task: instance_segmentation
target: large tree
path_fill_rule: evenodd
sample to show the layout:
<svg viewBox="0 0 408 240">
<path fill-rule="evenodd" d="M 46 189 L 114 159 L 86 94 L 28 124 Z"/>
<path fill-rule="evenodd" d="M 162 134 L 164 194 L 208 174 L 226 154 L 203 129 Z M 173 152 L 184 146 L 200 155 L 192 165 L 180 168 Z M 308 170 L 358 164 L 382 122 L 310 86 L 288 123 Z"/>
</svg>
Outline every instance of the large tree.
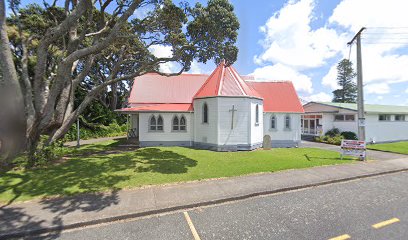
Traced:
<svg viewBox="0 0 408 240">
<path fill-rule="evenodd" d="M 9 106 L 4 109 L 5 117 L 11 121 L 0 121 L 0 143 L 4 152 L 4 146 L 11 146 L 13 141 L 11 137 L 2 137 L 6 132 L 15 139 L 24 139 L 24 146 L 32 156 L 42 134 L 48 134 L 50 143 L 62 137 L 88 105 L 109 87 L 116 90 L 118 84 L 149 72 L 155 72 L 168 76 L 179 74 L 189 70 L 193 60 L 205 63 L 212 58 L 216 63 L 225 58 L 230 64 L 236 60 L 238 50 L 235 45 L 239 23 L 228 0 L 209 0 L 207 7 L 198 3 L 193 6 L 183 3 L 176 5 L 170 0 L 67 0 L 60 2 L 56 0 L 51 4 L 46 4 L 42 7 L 36 5 L 23 9 L 19 9 L 19 0 L 9 0 L 9 6 L 13 14 L 6 22 L 5 0 L 0 0 L 0 24 L 1 90 L 9 94 L 2 95 L 2 107 Z M 172 56 L 156 57 L 151 50 L 156 46 L 164 46 L 172 48 Z M 164 73 L 160 71 L 160 63 L 172 62 L 179 66 L 178 70 L 172 73 Z M 79 87 L 87 93 L 75 108 L 75 93 Z M 7 36 L 14 34 L 13 41 Z M 16 127 L 19 131 L 10 131 Z M 112 102 L 118 101 L 113 97 Z"/>
<path fill-rule="evenodd" d="M 351 61 L 347 59 L 343 59 L 338 63 L 337 68 L 337 80 L 338 84 L 340 87 L 340 89 L 334 90 L 333 93 L 334 96 L 332 101 L 334 102 L 347 103 L 356 103 L 357 93 L 357 89 L 355 81 L 356 74 L 353 69 L 353 65 Z"/>
</svg>

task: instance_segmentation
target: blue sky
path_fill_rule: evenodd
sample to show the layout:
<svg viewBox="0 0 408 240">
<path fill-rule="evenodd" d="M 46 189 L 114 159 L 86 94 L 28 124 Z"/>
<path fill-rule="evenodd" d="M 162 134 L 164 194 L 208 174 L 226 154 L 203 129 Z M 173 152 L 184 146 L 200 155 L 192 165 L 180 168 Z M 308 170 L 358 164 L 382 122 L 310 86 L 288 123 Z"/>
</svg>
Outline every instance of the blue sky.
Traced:
<svg viewBox="0 0 408 240">
<path fill-rule="evenodd" d="M 253 74 L 258 80 L 292 80 L 301 98 L 307 101 L 331 101 L 332 92 L 336 87 L 336 64 L 343 58 L 348 58 L 350 50 L 346 44 L 361 27 L 366 26 L 367 30 L 362 36 L 367 39 L 363 41 L 363 74 L 365 85 L 365 98 L 367 103 L 408 105 L 408 72 L 404 69 L 408 68 L 408 16 L 405 11 L 408 7 L 408 2 L 403 0 L 329 0 L 300 0 L 296 1 L 278 0 L 261 0 L 253 1 L 231 0 L 241 25 L 238 39 L 239 55 L 235 67 L 242 75 Z M 351 49 L 350 59 L 355 63 L 356 55 L 356 49 L 355 45 Z M 205 72 L 211 71 L 213 66 L 201 66 L 201 70 Z M 388 41 L 397 42 L 392 44 Z"/>
<path fill-rule="evenodd" d="M 408 37 L 408 15 L 406 11 L 408 7 L 408 1 L 403 0 L 253 0 L 230 0 L 234 6 L 241 25 L 238 38 L 239 55 L 235 67 L 243 75 L 253 74 L 258 80 L 292 80 L 300 97 L 307 101 L 330 101 L 332 96 L 331 92 L 336 88 L 336 64 L 343 58 L 348 58 L 350 51 L 346 44 L 361 27 L 366 26 L 367 30 L 363 33 L 363 74 L 365 86 L 365 98 L 367 103 L 408 105 Z M 210 73 L 214 68 L 214 64 L 210 63 L 206 65 L 194 63 L 191 72 L 200 73 Z M 158 55 L 171 55 L 171 49 L 161 46 L 157 46 L 151 50 Z M 162 67 L 168 71 L 177 70 L 175 64 L 168 64 Z M 356 54 L 356 47 L 352 46 L 350 60 L 355 62 Z M 144 14 L 136 11 L 135 16 Z M 23 4 L 34 1 L 24 0 Z M 203 4 L 207 1 L 200 0 Z"/>
</svg>

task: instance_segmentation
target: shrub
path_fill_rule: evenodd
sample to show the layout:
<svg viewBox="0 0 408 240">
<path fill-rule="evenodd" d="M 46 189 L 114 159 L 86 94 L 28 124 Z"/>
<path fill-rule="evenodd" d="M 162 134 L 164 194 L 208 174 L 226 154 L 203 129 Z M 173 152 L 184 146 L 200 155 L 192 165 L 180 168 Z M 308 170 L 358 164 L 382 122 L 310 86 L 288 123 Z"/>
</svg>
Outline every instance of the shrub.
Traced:
<svg viewBox="0 0 408 240">
<path fill-rule="evenodd" d="M 101 124 L 96 126 L 92 129 L 84 127 L 80 127 L 80 138 L 84 140 L 94 138 L 108 137 L 112 137 L 124 135 L 126 134 L 126 128 L 127 130 L 126 124 L 122 125 L 117 124 L 119 123 L 114 122 L 106 126 Z M 77 129 L 76 124 L 74 124 L 67 133 L 64 137 L 64 141 L 75 141 L 77 138 Z"/>
<path fill-rule="evenodd" d="M 344 138 L 344 139 L 351 140 L 358 140 L 357 135 L 356 133 L 349 131 L 343 131 L 345 132 L 341 132 L 341 136 L 345 137 Z"/>
<path fill-rule="evenodd" d="M 325 134 L 325 135 L 331 137 L 335 137 L 335 136 L 340 134 L 340 130 L 337 128 L 332 128 L 334 129 L 328 130 Z"/>
</svg>

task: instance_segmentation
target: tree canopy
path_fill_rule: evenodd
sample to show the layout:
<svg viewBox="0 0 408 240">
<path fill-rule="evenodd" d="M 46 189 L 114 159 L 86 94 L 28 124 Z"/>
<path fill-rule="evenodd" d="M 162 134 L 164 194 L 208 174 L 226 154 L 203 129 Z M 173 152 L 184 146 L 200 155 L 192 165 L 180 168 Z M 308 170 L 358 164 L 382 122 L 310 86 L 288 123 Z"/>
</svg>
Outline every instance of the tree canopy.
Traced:
<svg viewBox="0 0 408 240">
<path fill-rule="evenodd" d="M 179 74 L 190 69 L 192 61 L 205 63 L 210 60 L 217 62 L 224 58 L 229 64 L 237 60 L 238 49 L 235 45 L 239 23 L 232 6 L 228 0 L 209 0 L 206 6 L 199 3 L 192 5 L 185 3 L 176 4 L 169 0 L 70 0 L 58 1 L 42 6 L 35 4 L 20 9 L 19 0 L 9 0 L 9 7 L 12 13 L 6 20 L 5 10 L 6 6 L 4 0 L 0 0 L 0 48 L 2 83 L 1 90 L 10 94 L 2 95 L 1 101 L 4 106 L 6 100 L 12 107 L 6 108 L 9 121 L 0 121 L 0 135 L 7 136 L 3 140 L 13 138 L 23 138 L 25 147 L 31 152 L 35 150 L 41 135 L 48 134 L 50 143 L 62 137 L 79 116 L 93 100 L 106 97 L 107 92 L 124 91 L 124 86 L 129 86 L 134 78 L 149 72 L 154 72 L 168 76 Z M 154 55 L 152 50 L 153 46 L 164 46 L 172 48 L 172 55 L 164 57 Z M 160 64 L 174 62 L 179 68 L 176 72 L 170 73 L 160 72 Z M 112 110 L 117 107 L 117 93 L 109 97 Z M 23 130 L 10 132 L 10 124 Z M 81 91 L 81 99 L 76 99 L 75 92 Z M 4 146 L 0 151 L 6 152 Z"/>
<path fill-rule="evenodd" d="M 340 87 L 340 89 L 334 90 L 333 93 L 334 96 L 332 101 L 334 102 L 347 103 L 356 103 L 357 93 L 357 89 L 355 81 L 356 74 L 353 69 L 353 65 L 351 61 L 347 59 L 343 59 L 338 63 L 337 68 L 337 80 L 338 84 Z"/>
</svg>

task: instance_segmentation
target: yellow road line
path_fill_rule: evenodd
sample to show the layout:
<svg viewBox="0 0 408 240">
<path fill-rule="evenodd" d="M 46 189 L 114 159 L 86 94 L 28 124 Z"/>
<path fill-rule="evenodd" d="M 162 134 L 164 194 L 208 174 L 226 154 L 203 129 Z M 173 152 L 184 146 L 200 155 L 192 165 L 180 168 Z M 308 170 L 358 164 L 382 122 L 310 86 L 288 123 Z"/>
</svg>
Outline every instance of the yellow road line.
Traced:
<svg viewBox="0 0 408 240">
<path fill-rule="evenodd" d="M 194 226 L 188 213 L 189 212 L 184 212 L 184 215 L 187 222 L 189 226 L 195 240 L 201 240 Z"/>
<path fill-rule="evenodd" d="M 372 225 L 372 227 L 376 229 L 392 224 L 401 221 L 397 218 L 393 218 L 388 220 Z"/>
<path fill-rule="evenodd" d="M 331 240 L 344 240 L 352 238 L 349 236 L 351 235 L 346 234 L 332 238 L 328 239 Z"/>
</svg>

